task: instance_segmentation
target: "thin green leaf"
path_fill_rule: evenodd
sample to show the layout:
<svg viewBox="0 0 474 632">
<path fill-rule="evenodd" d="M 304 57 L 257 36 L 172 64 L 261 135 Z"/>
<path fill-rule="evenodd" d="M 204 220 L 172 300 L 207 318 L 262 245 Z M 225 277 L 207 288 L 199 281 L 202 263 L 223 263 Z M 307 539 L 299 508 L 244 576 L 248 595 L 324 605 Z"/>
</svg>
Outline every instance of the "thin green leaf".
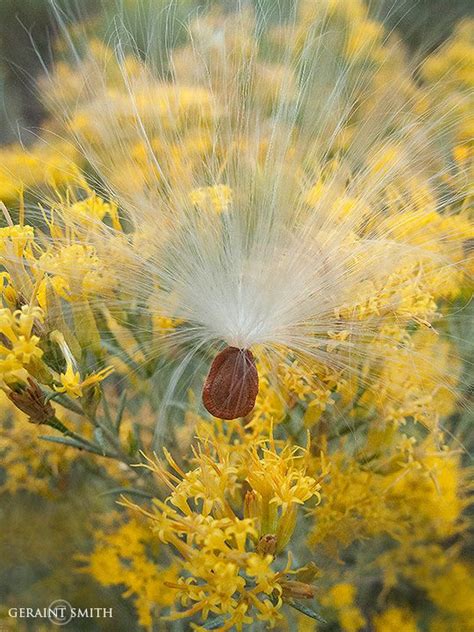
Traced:
<svg viewBox="0 0 474 632">
<path fill-rule="evenodd" d="M 105 440 L 103 430 L 100 428 L 95 428 L 94 433 L 94 438 L 104 454 L 107 452 L 107 444 Z"/>
<path fill-rule="evenodd" d="M 62 406 L 67 409 L 77 414 L 82 415 L 84 414 L 82 408 L 76 404 L 66 396 L 62 393 L 52 392 L 45 392 L 45 402 L 54 401 Z"/>
<path fill-rule="evenodd" d="M 104 413 L 105 418 L 110 427 L 111 425 L 112 427 L 112 420 L 109 406 L 107 400 L 104 393 L 102 395 L 102 405 Z"/>
<path fill-rule="evenodd" d="M 124 390 L 121 395 L 119 402 L 117 414 L 115 422 L 115 426 L 117 431 L 117 433 L 119 433 L 121 424 L 126 406 L 127 402 L 127 394 L 126 390 Z"/>
<path fill-rule="evenodd" d="M 106 491 L 100 494 L 101 496 L 105 495 L 120 494 L 127 494 L 136 495 L 148 498 L 153 498 L 153 495 L 149 493 L 142 490 L 130 488 L 122 487 L 117 487 L 119 488 L 114 488 Z"/>
<path fill-rule="evenodd" d="M 39 438 L 46 441 L 63 444 L 72 447 L 83 450 L 90 450 L 90 446 L 77 440 L 68 437 L 60 436 L 44 435 L 40 435 Z"/>
<path fill-rule="evenodd" d="M 207 630 L 212 630 L 216 629 L 220 627 L 226 623 L 228 619 L 225 617 L 221 616 L 205 622 L 205 623 L 201 624 L 201 627 Z"/>
<path fill-rule="evenodd" d="M 300 601 L 286 601 L 286 603 L 295 609 L 301 612 L 307 616 L 312 618 L 322 623 L 327 623 L 327 621 L 319 614 L 310 607 L 304 603 Z"/>
</svg>

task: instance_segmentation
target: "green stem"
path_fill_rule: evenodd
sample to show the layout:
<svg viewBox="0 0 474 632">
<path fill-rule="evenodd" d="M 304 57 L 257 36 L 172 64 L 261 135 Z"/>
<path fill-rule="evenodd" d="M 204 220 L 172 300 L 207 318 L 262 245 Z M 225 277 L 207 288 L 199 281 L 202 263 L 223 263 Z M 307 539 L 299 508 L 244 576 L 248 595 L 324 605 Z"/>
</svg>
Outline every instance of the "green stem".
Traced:
<svg viewBox="0 0 474 632">
<path fill-rule="evenodd" d="M 110 457 L 115 459 L 115 456 L 110 453 L 105 453 L 100 449 L 83 437 L 71 431 L 59 420 L 55 416 L 46 422 L 46 424 L 54 429 L 59 431 L 63 435 L 73 439 L 84 446 L 84 449 L 92 453 Z"/>
</svg>

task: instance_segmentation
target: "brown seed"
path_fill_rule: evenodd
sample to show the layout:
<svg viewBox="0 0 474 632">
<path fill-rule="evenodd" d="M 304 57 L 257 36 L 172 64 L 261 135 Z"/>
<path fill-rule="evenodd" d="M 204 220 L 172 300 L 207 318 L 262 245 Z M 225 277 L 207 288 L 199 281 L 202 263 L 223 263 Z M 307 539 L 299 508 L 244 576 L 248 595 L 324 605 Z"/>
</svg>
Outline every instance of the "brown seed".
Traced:
<svg viewBox="0 0 474 632">
<path fill-rule="evenodd" d="M 223 419 L 233 419 L 245 416 L 251 412 L 254 407 L 258 391 L 258 375 L 253 354 L 250 350 L 233 347 L 227 347 L 217 355 L 212 364 L 204 385 L 202 397 L 205 408 L 214 416 Z"/>
</svg>

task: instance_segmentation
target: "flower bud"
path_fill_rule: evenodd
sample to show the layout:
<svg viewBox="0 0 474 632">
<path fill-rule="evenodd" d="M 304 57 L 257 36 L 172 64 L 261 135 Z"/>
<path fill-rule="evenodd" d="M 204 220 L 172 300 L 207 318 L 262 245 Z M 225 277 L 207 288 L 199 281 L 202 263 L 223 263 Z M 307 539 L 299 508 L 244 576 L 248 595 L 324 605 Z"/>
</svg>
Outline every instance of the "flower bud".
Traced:
<svg viewBox="0 0 474 632">
<path fill-rule="evenodd" d="M 244 518 L 260 518 L 260 504 L 258 499 L 257 494 L 254 490 L 251 490 L 246 492 L 244 499 L 244 505 L 243 510 Z"/>
<path fill-rule="evenodd" d="M 28 386 L 19 392 L 13 391 L 8 394 L 9 398 L 17 408 L 29 416 L 29 422 L 36 424 L 44 424 L 50 419 L 54 417 L 54 410 L 50 403 L 46 401 L 43 393 L 36 382 L 30 376 L 28 379 Z"/>
<path fill-rule="evenodd" d="M 259 540 L 257 545 L 256 550 L 260 555 L 265 556 L 269 555 L 274 556 L 277 546 L 277 537 L 273 534 L 267 534 L 262 536 Z"/>
<path fill-rule="evenodd" d="M 303 582 L 292 580 L 280 581 L 280 585 L 282 589 L 282 596 L 283 600 L 304 599 L 310 599 L 314 597 L 316 593 L 316 589 L 311 585 Z"/>
<path fill-rule="evenodd" d="M 279 552 L 284 549 L 290 540 L 296 526 L 297 512 L 297 506 L 294 504 L 290 504 L 283 513 L 279 521 L 277 533 L 278 551 Z"/>
</svg>

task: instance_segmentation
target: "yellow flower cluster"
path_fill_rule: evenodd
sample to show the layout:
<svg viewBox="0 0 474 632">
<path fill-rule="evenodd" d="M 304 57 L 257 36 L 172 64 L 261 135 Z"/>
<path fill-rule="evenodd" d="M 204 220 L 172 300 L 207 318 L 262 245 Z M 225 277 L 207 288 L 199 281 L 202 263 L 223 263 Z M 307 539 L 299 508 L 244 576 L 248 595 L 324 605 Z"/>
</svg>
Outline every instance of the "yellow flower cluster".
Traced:
<svg viewBox="0 0 474 632">
<path fill-rule="evenodd" d="M 0 355 L 0 370 L 3 384 L 7 385 L 16 382 L 24 381 L 29 369 L 34 375 L 36 362 L 41 359 L 43 352 L 39 345 L 40 338 L 33 333 L 34 326 L 41 326 L 43 319 L 43 314 L 40 308 L 31 308 L 26 306 L 14 311 L 8 308 L 0 309 L 0 332 L 1 336 Z"/>
<path fill-rule="evenodd" d="M 57 187 L 75 181 L 78 173 L 77 162 L 78 155 L 71 144 L 61 142 L 49 144 L 45 142 L 40 142 L 30 150 L 18 145 L 14 145 L 4 148 L 0 148 L 0 200 L 7 204 L 14 203 L 24 189 L 39 190 L 47 190 L 52 187 Z"/>
<path fill-rule="evenodd" d="M 162 609 L 171 606 L 174 600 L 173 592 L 169 588 L 169 584 L 177 580 L 177 570 L 171 567 L 164 569 L 158 565 L 159 548 L 155 538 L 148 527 L 140 520 L 135 518 L 122 525 L 110 527 L 97 538 L 94 550 L 89 556 L 78 559 L 87 564 L 81 570 L 91 575 L 104 586 L 127 586 L 124 597 L 132 597 L 137 611 L 139 624 L 147 628 L 151 627 L 154 618 L 158 617 Z"/>
<path fill-rule="evenodd" d="M 165 502 L 155 499 L 151 510 L 137 509 L 149 519 L 156 541 L 161 541 L 172 564 L 160 580 L 168 588 L 169 602 L 162 605 L 176 605 L 169 617 L 173 620 L 198 614 L 204 623 L 210 614 L 223 616 L 219 630 L 241 629 L 246 624 L 261 620 L 273 625 L 282 618 L 280 610 L 284 602 L 291 603 L 296 599 L 311 599 L 315 589 L 309 584 L 298 580 L 298 573 L 303 573 L 304 569 L 291 569 L 291 557 L 283 568 L 278 557 L 287 547 L 295 529 L 299 507 L 311 500 L 313 504 L 319 501 L 320 480 L 325 473 L 316 478 L 307 473 L 308 454 L 305 450 L 288 446 L 278 448 L 272 438 L 257 445 L 242 446 L 240 451 L 213 442 L 208 437 L 201 439 L 194 453 L 195 466 L 185 472 L 166 451 L 167 467 L 157 461 L 149 461 L 145 467 L 153 472 L 159 481 L 171 490 Z M 112 583 L 117 575 L 129 588 L 129 593 L 141 593 L 134 588 L 134 580 L 109 569 L 118 567 L 113 554 L 114 538 L 105 536 L 107 547 L 97 546 L 86 570 L 103 583 Z M 123 531 L 134 532 L 135 521 L 127 523 L 116 535 L 123 545 Z M 133 564 L 142 565 L 139 556 L 133 554 Z M 139 529 L 133 537 L 141 537 Z M 121 552 L 121 556 L 127 558 L 127 552 Z M 127 501 L 129 507 L 138 508 Z"/>
<path fill-rule="evenodd" d="M 373 407 L 378 419 L 382 423 L 405 423 L 407 419 L 412 419 L 433 430 L 439 427 L 440 419 L 446 417 L 454 411 L 456 402 L 456 387 L 460 374 L 460 361 L 450 343 L 431 330 L 419 330 L 411 337 L 404 331 L 400 331 L 398 348 L 394 343 L 397 338 L 393 331 L 389 333 L 382 329 L 379 344 L 383 349 L 386 360 L 378 373 L 372 376 L 370 387 L 360 396 L 359 405 L 369 409 Z"/>
<path fill-rule="evenodd" d="M 436 447 L 431 436 L 418 445 L 415 439 L 402 434 L 394 437 L 392 432 L 383 432 L 371 430 L 364 453 L 370 464 L 364 464 L 348 458 L 341 452 L 336 452 L 329 462 L 331 466 L 329 478 L 325 485 L 322 504 L 315 511 L 317 521 L 314 531 L 310 536 L 311 542 L 335 549 L 340 545 L 347 546 L 356 539 L 371 537 L 385 533 L 396 539 L 409 539 L 413 541 L 428 539 L 440 539 L 454 535 L 465 526 L 462 520 L 462 514 L 466 506 L 466 483 L 459 465 L 459 456 L 446 449 Z"/>
<path fill-rule="evenodd" d="M 52 249 L 43 250 L 35 240 L 34 229 L 30 226 L 13 225 L 2 229 L 0 259 L 8 272 L 3 272 L 2 298 L 4 306 L 0 311 L 0 331 L 1 335 L 0 358 L 0 376 L 4 389 L 15 384 L 26 384 L 28 375 L 45 384 L 52 386 L 54 381 L 59 382 L 58 392 L 66 392 L 74 397 L 81 395 L 84 387 L 90 386 L 104 379 L 110 371 L 104 370 L 82 381 L 79 372 L 72 367 L 75 362 L 71 349 L 79 346 L 80 332 L 78 328 L 75 337 L 67 327 L 59 301 L 61 297 L 73 302 L 99 292 L 103 287 L 97 261 L 91 249 L 81 245 L 61 246 L 56 252 Z M 44 361 L 45 352 L 51 344 L 56 344 L 63 353 L 66 366 L 65 372 L 51 370 Z M 82 321 L 92 312 L 86 303 L 81 310 Z M 86 331 L 82 322 L 82 340 L 87 337 L 90 341 L 94 330 Z M 53 328 L 64 323 L 62 333 Z M 31 302 L 27 302 L 27 296 L 32 294 Z M 97 330 L 93 320 L 91 325 Z M 70 341 L 66 343 L 65 334 Z"/>
<path fill-rule="evenodd" d="M 167 453 L 167 465 L 151 460 L 145 466 L 169 492 L 165 501 L 154 499 L 151 510 L 125 503 L 148 519 L 149 546 L 160 546 L 161 563 L 170 601 L 162 605 L 164 620 L 186 619 L 220 621 L 218 629 L 242 628 L 260 619 L 279 628 L 288 615 L 281 606 L 309 601 L 316 595 L 325 617 L 338 620 L 344 632 L 358 632 L 367 622 L 356 600 L 358 572 L 341 561 L 356 541 L 360 543 L 360 555 L 377 541 L 381 547 L 374 557 L 362 558 L 360 572 L 383 582 L 385 595 L 397 589 L 398 581 L 413 581 L 438 608 L 432 624 L 434 630 L 441 620 L 461 630 L 470 616 L 471 590 L 465 578 L 468 571 L 457 550 L 443 552 L 442 543 L 463 533 L 467 525 L 462 517 L 468 502 L 466 474 L 460 466 L 460 455 L 429 435 L 419 443 L 392 426 L 390 432 L 371 429 L 357 459 L 346 451 L 344 437 L 332 448 L 327 460 L 271 439 L 256 447 L 248 437 L 239 438 L 238 424 L 216 422 L 199 441 L 191 468 L 184 469 Z M 389 601 L 385 610 L 371 615 L 375 629 L 388 630 L 399 620 L 408 630 L 416 628 L 417 614 L 392 606 Z M 108 536 L 101 535 L 87 570 L 103 584 L 107 584 L 104 573 L 114 555 L 112 546 L 104 546 Z M 316 561 L 317 567 L 294 569 L 282 560 L 282 552 L 300 550 L 306 539 L 304 559 Z M 442 582 L 464 587 L 455 602 Z M 132 580 L 125 579 L 129 594 L 135 593 Z M 388 539 L 393 544 L 387 548 L 380 545 Z M 132 558 L 139 569 L 141 556 Z M 297 511 L 305 503 L 310 511 Z M 143 560 L 145 578 L 147 565 Z"/>
<path fill-rule="evenodd" d="M 426 59 L 421 68 L 421 73 L 431 90 L 430 99 L 435 107 L 444 115 L 449 122 L 456 121 L 452 127 L 454 139 L 453 157 L 459 167 L 465 171 L 468 177 L 472 175 L 472 165 L 474 152 L 472 118 L 471 114 L 473 105 L 472 89 L 474 85 L 473 63 L 474 57 L 474 21 L 470 19 L 464 19 L 458 25 L 452 38 Z"/>
</svg>

